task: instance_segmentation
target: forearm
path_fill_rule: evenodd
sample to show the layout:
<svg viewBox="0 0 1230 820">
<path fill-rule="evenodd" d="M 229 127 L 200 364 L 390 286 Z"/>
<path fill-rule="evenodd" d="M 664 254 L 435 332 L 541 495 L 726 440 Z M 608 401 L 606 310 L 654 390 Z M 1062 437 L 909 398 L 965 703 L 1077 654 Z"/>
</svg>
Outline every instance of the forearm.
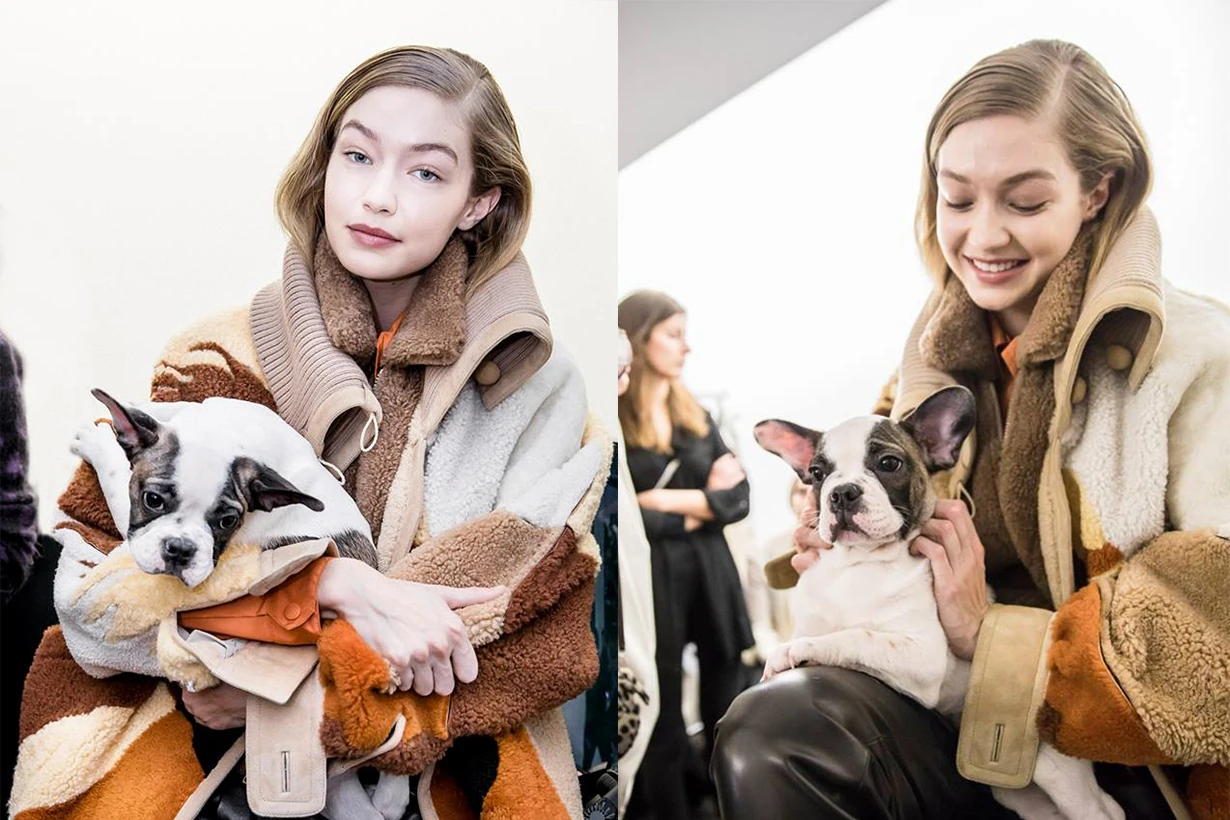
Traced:
<svg viewBox="0 0 1230 820">
<path fill-rule="evenodd" d="M 705 521 L 713 520 L 714 515 L 704 490 L 676 490 L 662 489 L 655 494 L 653 505 L 650 509 L 654 509 L 659 512 L 690 516 Z"/>
</svg>

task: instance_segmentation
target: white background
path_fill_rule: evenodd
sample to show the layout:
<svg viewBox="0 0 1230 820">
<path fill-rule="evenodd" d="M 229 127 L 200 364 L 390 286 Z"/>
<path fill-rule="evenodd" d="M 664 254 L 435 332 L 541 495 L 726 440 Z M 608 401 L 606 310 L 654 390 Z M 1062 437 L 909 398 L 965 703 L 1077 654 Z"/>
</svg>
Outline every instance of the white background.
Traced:
<svg viewBox="0 0 1230 820">
<path fill-rule="evenodd" d="M 755 445 L 749 430 L 758 420 L 777 416 L 821 429 L 868 410 L 899 359 L 904 338 L 929 289 L 911 233 L 926 125 L 944 91 L 981 57 L 1035 37 L 1067 39 L 1082 46 L 1104 65 L 1130 98 L 1150 142 L 1156 173 L 1150 204 L 1161 223 L 1164 274 L 1179 286 L 1230 299 L 1230 271 L 1225 244 L 1230 226 L 1230 3 L 1188 0 L 1163 7 L 1154 2 L 1000 2 L 891 0 L 740 95 L 621 171 L 619 192 L 619 290 L 651 287 L 669 292 L 688 309 L 692 353 L 683 378 L 710 407 L 721 393 L 753 488 L 752 520 L 760 536 L 791 526 L 786 500 L 791 474 L 784 464 Z"/>
<path fill-rule="evenodd" d="M 5 3 L 0 16 L 0 326 L 25 356 L 32 481 L 39 495 L 43 528 L 75 461 L 66 448 L 75 426 L 104 412 L 88 393 L 94 385 L 131 400 L 145 400 L 157 353 L 174 334 L 213 312 L 246 304 L 262 285 L 279 277 L 285 241 L 273 207 L 274 187 L 330 92 L 349 70 L 368 57 L 396 44 L 425 44 L 457 48 L 484 62 L 502 86 L 518 125 L 535 189 L 533 222 L 525 250 L 557 339 L 578 361 L 586 377 L 592 407 L 615 426 L 614 387 L 617 26 L 614 0 L 531 2 L 235 2 L 184 5 L 131 1 L 120 3 Z"/>
</svg>

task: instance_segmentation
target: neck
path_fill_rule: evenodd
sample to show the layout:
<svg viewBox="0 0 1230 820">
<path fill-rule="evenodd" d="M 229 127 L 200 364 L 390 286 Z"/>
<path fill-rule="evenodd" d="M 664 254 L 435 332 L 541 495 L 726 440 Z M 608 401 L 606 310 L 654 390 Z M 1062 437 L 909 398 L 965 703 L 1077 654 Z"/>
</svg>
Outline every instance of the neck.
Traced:
<svg viewBox="0 0 1230 820">
<path fill-rule="evenodd" d="M 839 554 L 843 555 L 849 563 L 880 562 L 886 562 L 898 559 L 907 551 L 910 538 L 896 539 L 871 546 L 865 544 L 849 545 L 839 540 L 834 543 L 833 547 L 840 550 Z"/>
<path fill-rule="evenodd" d="M 388 330 L 410 304 L 421 277 L 418 273 L 408 277 L 387 281 L 373 281 L 365 279 L 361 280 L 370 298 L 378 328 L 382 332 Z"/>
<path fill-rule="evenodd" d="M 654 373 L 645 373 L 645 394 L 648 399 L 649 407 L 654 408 L 665 407 L 670 391 L 670 381 Z"/>
</svg>

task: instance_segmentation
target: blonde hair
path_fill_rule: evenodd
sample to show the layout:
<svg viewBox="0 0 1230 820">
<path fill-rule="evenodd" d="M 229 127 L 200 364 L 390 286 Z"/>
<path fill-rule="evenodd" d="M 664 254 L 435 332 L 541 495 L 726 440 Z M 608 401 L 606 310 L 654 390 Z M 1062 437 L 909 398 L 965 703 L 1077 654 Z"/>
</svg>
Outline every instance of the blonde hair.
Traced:
<svg viewBox="0 0 1230 820">
<path fill-rule="evenodd" d="M 948 272 L 936 233 L 938 151 L 953 129 L 964 122 L 996 115 L 1016 115 L 1028 118 L 1051 117 L 1070 161 L 1079 174 L 1082 193 L 1090 193 L 1107 173 L 1112 173 L 1108 200 L 1093 222 L 1089 275 L 1096 274 L 1114 242 L 1144 203 L 1151 185 L 1152 169 L 1145 137 L 1126 95 L 1098 62 L 1077 45 L 1057 40 L 1033 40 L 982 59 L 948 90 L 934 112 L 927 131 L 921 189 L 916 212 L 916 239 L 925 267 L 940 287 Z"/>
<path fill-rule="evenodd" d="M 664 293 L 643 290 L 634 292 L 621 301 L 618 308 L 618 326 L 627 333 L 633 349 L 629 388 L 618 400 L 619 421 L 627 446 L 666 452 L 670 450 L 670 440 L 661 440 L 652 422 L 649 404 L 650 370 L 645 350 L 654 328 L 671 317 L 685 312 L 681 305 Z M 709 427 L 706 413 L 679 379 L 671 379 L 666 402 L 672 429 L 681 428 L 699 437 L 707 436 Z"/>
<path fill-rule="evenodd" d="M 529 227 L 532 188 L 513 116 L 496 81 L 482 63 L 455 50 L 418 46 L 393 48 L 371 57 L 350 72 L 332 92 L 319 113 L 312 128 L 278 184 L 275 198 L 278 215 L 293 244 L 309 260 L 323 226 L 323 204 L 325 173 L 344 112 L 368 91 L 380 86 L 399 86 L 426 90 L 460 107 L 471 137 L 474 172 L 471 196 L 499 186 L 501 193 L 496 207 L 468 231 L 459 231 L 471 258 L 467 291 L 471 294 L 517 256 Z"/>
</svg>

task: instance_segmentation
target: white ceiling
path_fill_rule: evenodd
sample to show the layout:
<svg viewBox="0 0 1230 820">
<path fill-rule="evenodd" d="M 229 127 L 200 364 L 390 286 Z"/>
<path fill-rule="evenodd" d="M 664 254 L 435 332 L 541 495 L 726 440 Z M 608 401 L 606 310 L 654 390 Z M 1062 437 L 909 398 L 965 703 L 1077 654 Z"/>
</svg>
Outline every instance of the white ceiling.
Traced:
<svg viewBox="0 0 1230 820">
<path fill-rule="evenodd" d="M 619 7 L 619 164 L 622 168 L 718 106 L 884 2 L 880 0 L 621 0 Z"/>
</svg>

